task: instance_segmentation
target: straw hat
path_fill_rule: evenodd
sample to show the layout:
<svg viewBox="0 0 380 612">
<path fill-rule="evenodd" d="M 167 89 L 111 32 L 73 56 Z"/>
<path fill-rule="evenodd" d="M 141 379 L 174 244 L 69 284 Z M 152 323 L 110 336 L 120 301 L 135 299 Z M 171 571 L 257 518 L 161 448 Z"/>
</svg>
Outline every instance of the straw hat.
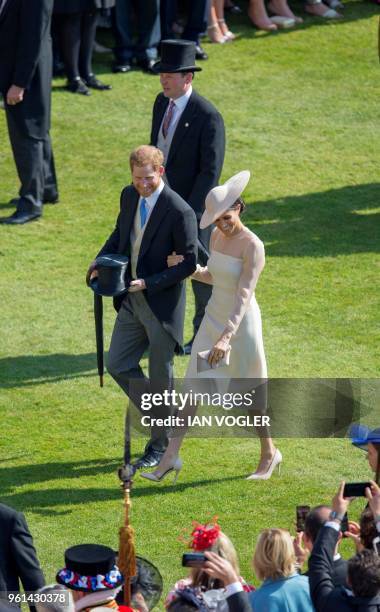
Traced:
<svg viewBox="0 0 380 612">
<path fill-rule="evenodd" d="M 205 209 L 200 222 L 200 228 L 203 229 L 210 225 L 225 212 L 230 208 L 243 192 L 249 181 L 250 177 L 250 173 L 248 170 L 244 170 L 233 176 L 222 185 L 214 187 L 207 195 L 205 203 Z"/>
</svg>

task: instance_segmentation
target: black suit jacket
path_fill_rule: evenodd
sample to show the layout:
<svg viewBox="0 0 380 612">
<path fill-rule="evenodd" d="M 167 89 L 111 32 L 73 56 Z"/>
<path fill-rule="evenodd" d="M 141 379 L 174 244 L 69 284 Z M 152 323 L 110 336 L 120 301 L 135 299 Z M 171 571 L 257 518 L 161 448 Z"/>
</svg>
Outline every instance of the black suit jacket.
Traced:
<svg viewBox="0 0 380 612">
<path fill-rule="evenodd" d="M 317 612 L 380 612 L 380 596 L 369 598 L 364 598 L 354 597 L 348 594 L 346 589 L 342 587 L 334 587 L 332 576 L 332 566 L 334 551 L 338 540 L 339 534 L 334 528 L 323 526 L 319 533 L 311 554 L 309 561 L 309 580 L 311 597 L 315 608 Z"/>
<path fill-rule="evenodd" d="M 50 27 L 53 0 L 8 0 L 0 16 L 0 91 L 5 95 L 12 84 L 16 85 L 25 89 L 24 100 L 19 104 L 7 107 L 7 111 L 15 117 L 20 130 L 27 135 L 37 138 L 43 138 L 46 134 L 50 127 L 50 110 L 52 65 Z"/>
<path fill-rule="evenodd" d="M 252 612 L 252 610 L 247 593 L 243 591 L 234 594 L 230 596 L 226 599 L 228 606 L 229 612 Z"/>
<path fill-rule="evenodd" d="M 184 279 L 193 273 L 196 267 L 197 251 L 197 226 L 194 212 L 180 196 L 165 185 L 153 209 L 146 226 L 139 253 L 137 264 L 137 277 L 145 280 L 146 288 L 144 293 L 149 306 L 164 327 L 177 342 L 178 347 L 183 345 L 183 330 L 185 311 L 185 290 Z M 130 255 L 131 251 L 130 236 L 139 199 L 139 194 L 131 184 L 123 189 L 120 200 L 120 210 L 115 229 L 98 254 L 115 253 Z M 174 251 L 184 256 L 184 262 L 168 269 L 166 257 Z M 114 299 L 115 308 L 119 310 L 123 297 Z"/>
<path fill-rule="evenodd" d="M 19 591 L 19 579 L 25 591 L 34 591 L 43 586 L 45 582 L 36 554 L 32 538 L 23 514 L 5 505 L 0 504 L 0 592 Z"/>
<path fill-rule="evenodd" d="M 171 188 L 179 194 L 191 207 L 195 211 L 198 222 L 204 210 L 206 196 L 211 189 L 218 184 L 223 165 L 225 150 L 225 134 L 223 118 L 213 105 L 193 90 L 192 94 L 177 124 L 166 165 L 166 176 Z M 161 93 L 156 98 L 153 109 L 151 136 L 151 144 L 156 145 L 162 120 L 170 100 Z"/>
<path fill-rule="evenodd" d="M 338 559 L 333 561 L 331 571 L 331 578 L 334 586 L 347 586 L 347 580 L 348 562 L 341 557 Z M 309 572 L 307 571 L 302 575 L 309 576 Z"/>
</svg>

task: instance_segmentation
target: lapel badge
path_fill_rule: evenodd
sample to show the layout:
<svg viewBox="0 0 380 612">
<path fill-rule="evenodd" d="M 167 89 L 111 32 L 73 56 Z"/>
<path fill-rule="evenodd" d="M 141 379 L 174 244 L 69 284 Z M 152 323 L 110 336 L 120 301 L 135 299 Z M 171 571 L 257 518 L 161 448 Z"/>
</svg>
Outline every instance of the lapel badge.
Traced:
<svg viewBox="0 0 380 612">
<path fill-rule="evenodd" d="M 185 123 L 185 128 L 188 128 L 189 127 L 189 123 Z"/>
</svg>

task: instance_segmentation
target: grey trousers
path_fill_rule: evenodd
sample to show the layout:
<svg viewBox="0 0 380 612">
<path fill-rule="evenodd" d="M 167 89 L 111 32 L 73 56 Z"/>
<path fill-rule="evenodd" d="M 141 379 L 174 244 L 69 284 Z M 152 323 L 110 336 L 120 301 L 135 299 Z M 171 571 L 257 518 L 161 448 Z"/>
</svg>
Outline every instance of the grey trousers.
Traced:
<svg viewBox="0 0 380 612">
<path fill-rule="evenodd" d="M 162 393 L 165 389 L 172 390 L 174 352 L 176 343 L 150 309 L 142 292 L 128 294 L 122 304 L 115 322 L 107 362 L 107 370 L 134 404 L 141 412 L 141 394 L 146 393 Z M 151 438 L 146 447 L 161 451 L 165 449 L 168 443 L 167 430 L 162 427 L 152 426 L 151 431 Z M 172 414 L 169 406 L 152 407 L 152 409 L 144 414 L 157 418 L 164 418 Z M 149 378 L 146 378 L 140 366 L 140 361 L 146 349 L 149 349 Z"/>
</svg>

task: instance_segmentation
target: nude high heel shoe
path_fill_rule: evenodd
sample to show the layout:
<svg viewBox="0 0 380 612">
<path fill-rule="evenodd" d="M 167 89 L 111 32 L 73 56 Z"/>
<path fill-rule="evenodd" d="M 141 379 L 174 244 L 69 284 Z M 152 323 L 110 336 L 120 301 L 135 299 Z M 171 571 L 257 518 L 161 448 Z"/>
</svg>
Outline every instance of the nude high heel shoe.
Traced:
<svg viewBox="0 0 380 612">
<path fill-rule="evenodd" d="M 245 480 L 269 480 L 275 468 L 278 467 L 278 471 L 280 475 L 280 467 L 282 460 L 282 454 L 277 448 L 271 462 L 268 467 L 267 471 L 263 473 L 254 473 L 248 476 Z"/>
<path fill-rule="evenodd" d="M 178 478 L 179 473 L 182 469 L 183 463 L 180 457 L 176 457 L 176 458 L 172 466 L 165 471 L 161 474 L 156 471 L 150 473 L 140 472 L 140 476 L 151 481 L 156 482 L 160 482 L 164 480 L 168 474 L 174 471 L 175 473 L 174 477 L 173 484 L 175 484 Z"/>
</svg>

